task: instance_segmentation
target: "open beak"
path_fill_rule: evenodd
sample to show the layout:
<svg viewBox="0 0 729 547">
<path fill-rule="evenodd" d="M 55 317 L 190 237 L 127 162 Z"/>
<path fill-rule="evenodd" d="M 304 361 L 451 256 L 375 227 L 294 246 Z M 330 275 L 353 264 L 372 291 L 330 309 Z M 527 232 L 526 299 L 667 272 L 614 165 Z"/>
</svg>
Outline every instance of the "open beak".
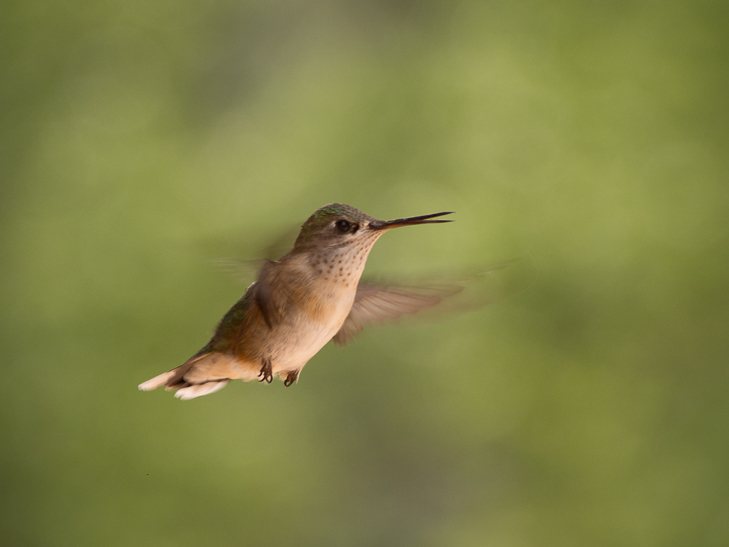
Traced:
<svg viewBox="0 0 729 547">
<path fill-rule="evenodd" d="M 437 217 L 452 214 L 452 212 L 441 212 L 439 213 L 403 218 L 387 221 L 373 220 L 369 225 L 370 229 L 379 230 L 388 229 L 397 227 L 422 224 L 428 224 L 452 222 L 452 220 L 445 219 L 429 220 Z"/>
</svg>

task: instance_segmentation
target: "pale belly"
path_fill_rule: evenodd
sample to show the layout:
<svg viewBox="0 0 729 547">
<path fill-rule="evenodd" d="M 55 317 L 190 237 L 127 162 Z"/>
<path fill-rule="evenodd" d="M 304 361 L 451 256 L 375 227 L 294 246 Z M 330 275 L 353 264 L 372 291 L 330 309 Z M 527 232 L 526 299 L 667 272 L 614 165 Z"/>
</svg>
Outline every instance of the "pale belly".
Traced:
<svg viewBox="0 0 729 547">
<path fill-rule="evenodd" d="M 354 298 L 354 292 L 332 294 L 323 305 L 328 310 L 321 318 L 302 312 L 287 314 L 286 320 L 275 328 L 267 345 L 274 374 L 284 375 L 291 371 L 298 371 L 336 335 L 350 311 Z"/>
</svg>

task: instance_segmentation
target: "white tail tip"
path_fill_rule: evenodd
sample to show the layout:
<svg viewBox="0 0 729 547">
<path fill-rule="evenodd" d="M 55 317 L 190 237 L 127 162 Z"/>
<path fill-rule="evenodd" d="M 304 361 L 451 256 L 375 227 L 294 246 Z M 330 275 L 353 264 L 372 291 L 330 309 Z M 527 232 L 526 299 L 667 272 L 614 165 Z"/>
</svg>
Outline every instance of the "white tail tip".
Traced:
<svg viewBox="0 0 729 547">
<path fill-rule="evenodd" d="M 176 369 L 161 374 L 139 385 L 138 389 L 142 391 L 150 391 L 155 389 L 166 384 L 176 373 Z"/>
<path fill-rule="evenodd" d="M 220 381 L 212 381 L 179 389 L 175 394 L 175 397 L 183 400 L 187 400 L 213 393 L 218 391 L 227 385 L 228 380 L 222 380 Z"/>
</svg>

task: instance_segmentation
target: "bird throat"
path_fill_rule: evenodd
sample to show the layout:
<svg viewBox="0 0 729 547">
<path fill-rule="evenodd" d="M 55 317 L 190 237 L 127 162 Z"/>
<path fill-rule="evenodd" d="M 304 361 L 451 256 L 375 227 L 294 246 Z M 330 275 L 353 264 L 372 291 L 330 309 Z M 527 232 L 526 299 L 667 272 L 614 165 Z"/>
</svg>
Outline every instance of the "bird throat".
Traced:
<svg viewBox="0 0 729 547">
<path fill-rule="evenodd" d="M 384 232 L 374 232 L 365 237 L 361 237 L 347 245 L 313 251 L 310 261 L 313 275 L 320 282 L 337 285 L 345 289 L 355 290 L 365 266 L 368 256 L 374 244 Z"/>
</svg>

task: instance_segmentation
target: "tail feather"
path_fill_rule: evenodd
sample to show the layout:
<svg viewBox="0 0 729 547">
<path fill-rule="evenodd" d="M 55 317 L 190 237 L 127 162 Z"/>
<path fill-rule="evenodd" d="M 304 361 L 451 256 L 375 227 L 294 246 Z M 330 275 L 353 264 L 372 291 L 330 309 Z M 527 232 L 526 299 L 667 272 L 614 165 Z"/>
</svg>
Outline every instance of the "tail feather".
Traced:
<svg viewBox="0 0 729 547">
<path fill-rule="evenodd" d="M 177 372 L 178 368 L 172 370 L 161 374 L 151 379 L 144 382 L 138 386 L 138 389 L 144 391 L 150 391 L 167 384 L 167 383 Z"/>
<path fill-rule="evenodd" d="M 138 388 L 143 391 L 150 391 L 162 386 L 167 390 L 177 390 L 175 397 L 186 400 L 213 393 L 223 388 L 232 379 L 240 379 L 248 381 L 258 378 L 260 364 L 257 368 L 254 364 L 241 362 L 233 356 L 216 352 L 212 352 L 195 356 L 182 365 L 140 384 Z"/>
<path fill-rule="evenodd" d="M 182 400 L 187 400 L 213 393 L 218 391 L 227 385 L 228 380 L 221 380 L 219 381 L 209 381 L 203 384 L 192 385 L 178 389 L 174 396 Z"/>
</svg>

